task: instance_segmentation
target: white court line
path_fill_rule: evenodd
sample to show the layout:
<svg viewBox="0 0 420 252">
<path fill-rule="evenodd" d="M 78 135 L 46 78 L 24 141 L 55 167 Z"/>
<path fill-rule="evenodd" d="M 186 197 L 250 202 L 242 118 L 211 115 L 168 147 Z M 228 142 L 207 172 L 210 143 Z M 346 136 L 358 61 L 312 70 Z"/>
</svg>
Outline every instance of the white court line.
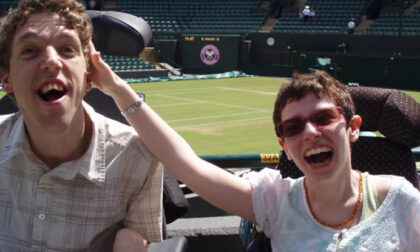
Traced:
<svg viewBox="0 0 420 252">
<path fill-rule="evenodd" d="M 223 126 L 225 126 L 229 124 L 233 124 L 250 121 L 257 121 L 267 119 L 271 119 L 271 117 L 269 116 L 264 116 L 266 117 L 251 118 L 239 120 L 227 121 L 222 123 L 218 122 L 209 123 L 203 124 L 189 125 L 174 127 L 175 130 L 180 130 L 187 129 L 195 127 L 205 127 L 218 125 Z"/>
<path fill-rule="evenodd" d="M 251 114 L 260 113 L 262 112 L 253 111 L 255 112 L 248 112 L 242 113 L 244 112 L 238 113 L 224 114 L 220 114 L 211 116 L 193 117 L 181 119 L 168 120 L 167 122 L 170 123 L 179 122 L 196 120 L 211 119 L 227 117 L 233 116 L 237 116 Z"/>
<path fill-rule="evenodd" d="M 177 103 L 165 104 L 157 105 L 153 105 L 152 108 L 170 107 L 181 106 L 183 106 L 195 104 L 201 104 L 205 102 L 202 101 L 199 101 L 195 102 L 191 102 Z"/>
<path fill-rule="evenodd" d="M 266 112 L 269 110 L 263 109 L 258 109 L 250 107 L 244 106 L 234 105 L 222 103 L 212 102 L 202 100 L 198 100 L 194 99 L 177 97 L 170 96 L 159 94 L 160 95 L 155 95 L 158 96 L 168 98 L 181 100 L 186 101 L 197 102 L 201 102 L 214 105 L 227 107 L 244 109 L 253 111 L 258 112 Z"/>
<path fill-rule="evenodd" d="M 153 95 L 162 94 L 179 94 L 196 93 L 200 93 L 204 91 L 218 91 L 220 90 L 216 87 L 212 87 L 210 88 L 203 88 L 185 89 L 178 89 L 174 90 L 172 89 L 162 90 L 158 90 L 147 92 L 148 95 Z"/>
<path fill-rule="evenodd" d="M 255 93 L 265 95 L 275 95 L 278 93 L 274 92 L 268 92 L 252 90 L 246 89 L 242 89 L 226 87 L 219 87 L 219 89 L 235 91 L 237 91 L 251 93 Z"/>
</svg>

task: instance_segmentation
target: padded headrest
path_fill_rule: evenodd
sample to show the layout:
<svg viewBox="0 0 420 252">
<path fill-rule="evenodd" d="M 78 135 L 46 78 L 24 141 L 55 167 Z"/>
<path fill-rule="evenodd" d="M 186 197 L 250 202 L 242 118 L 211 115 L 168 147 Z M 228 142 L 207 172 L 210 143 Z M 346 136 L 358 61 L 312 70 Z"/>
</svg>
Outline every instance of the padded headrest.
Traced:
<svg viewBox="0 0 420 252">
<path fill-rule="evenodd" d="M 95 110 L 97 112 L 107 117 L 125 124 L 129 124 L 128 123 L 122 115 L 114 101 L 111 97 L 103 93 L 103 92 L 96 88 L 92 88 L 84 97 L 84 101 L 91 105 Z"/>
<path fill-rule="evenodd" d="M 0 100 L 0 115 L 7 114 L 9 114 L 17 112 L 18 109 L 14 103 L 8 95 L 4 95 Z"/>
<path fill-rule="evenodd" d="M 355 104 L 356 112 L 362 117 L 363 121 L 361 131 L 378 131 L 386 137 L 395 142 L 406 145 L 412 148 L 420 144 L 420 104 L 406 94 L 398 90 L 392 89 L 365 87 L 348 87 Z"/>
<path fill-rule="evenodd" d="M 127 13 L 112 11 L 102 11 L 88 10 L 87 13 L 91 19 L 94 27 L 93 41 L 97 50 L 103 54 L 127 56 L 137 56 L 150 42 L 152 38 L 152 30 L 146 21 L 139 17 Z"/>
</svg>

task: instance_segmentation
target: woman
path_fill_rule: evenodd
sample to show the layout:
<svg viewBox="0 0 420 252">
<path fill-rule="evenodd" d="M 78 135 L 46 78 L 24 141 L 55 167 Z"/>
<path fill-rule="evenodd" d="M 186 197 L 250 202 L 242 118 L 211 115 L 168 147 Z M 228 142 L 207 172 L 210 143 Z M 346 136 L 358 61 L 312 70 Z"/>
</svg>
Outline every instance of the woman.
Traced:
<svg viewBox="0 0 420 252">
<path fill-rule="evenodd" d="M 295 162 L 305 176 L 299 179 L 282 178 L 278 171 L 267 169 L 249 174 L 246 179 L 239 178 L 199 158 L 185 141 L 171 128 L 146 104 L 139 101 L 135 92 L 122 80 L 114 74 L 91 45 L 91 58 L 93 65 L 93 80 L 101 90 L 111 96 L 152 153 L 161 160 L 174 175 L 202 197 L 219 208 L 240 216 L 252 222 L 270 238 L 273 251 L 300 251 L 313 250 L 318 251 L 343 249 L 353 251 L 365 250 L 374 251 L 381 249 L 387 251 L 395 250 L 416 251 L 420 250 L 420 193 L 405 179 L 394 176 L 374 176 L 354 170 L 351 165 L 351 143 L 357 141 L 362 120 L 359 115 L 354 115 L 354 106 L 346 87 L 325 72 L 319 71 L 313 74 L 295 75 L 291 82 L 283 86 L 278 95 L 273 115 L 278 140 L 289 158 Z"/>
</svg>

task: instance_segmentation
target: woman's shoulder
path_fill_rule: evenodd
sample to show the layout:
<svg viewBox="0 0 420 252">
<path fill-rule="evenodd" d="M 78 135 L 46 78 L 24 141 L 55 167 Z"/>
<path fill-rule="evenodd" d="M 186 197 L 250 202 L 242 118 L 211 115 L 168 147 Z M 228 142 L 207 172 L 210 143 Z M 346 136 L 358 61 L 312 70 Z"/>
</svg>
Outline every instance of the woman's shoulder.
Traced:
<svg viewBox="0 0 420 252">
<path fill-rule="evenodd" d="M 378 198 L 379 202 L 382 203 L 385 199 L 390 191 L 394 187 L 401 190 L 406 190 L 403 188 L 410 188 L 414 189 L 414 186 L 404 178 L 399 176 L 391 175 L 370 175 L 373 179 L 376 186 Z"/>
<path fill-rule="evenodd" d="M 243 175 L 244 178 L 251 182 L 251 184 L 262 184 L 266 186 L 278 186 L 278 185 L 290 187 L 290 185 L 293 185 L 298 179 L 294 179 L 287 177 L 288 178 L 283 178 L 280 171 L 278 170 L 273 169 L 269 168 L 265 168 L 257 172 L 256 171 L 252 171 Z"/>
<path fill-rule="evenodd" d="M 391 175 L 371 175 L 376 186 L 377 193 L 378 199 L 380 204 L 384 201 L 390 190 L 392 185 L 393 176 Z"/>
<path fill-rule="evenodd" d="M 271 168 L 265 168 L 258 172 L 251 172 L 243 175 L 244 178 L 249 181 L 252 186 L 253 190 L 253 198 L 260 200 L 266 200 L 269 205 L 275 201 L 281 204 L 281 201 L 287 198 L 287 194 L 290 197 L 294 197 L 299 194 L 302 186 L 298 186 L 302 178 L 297 179 L 287 178 L 283 178 L 279 170 L 269 169 Z"/>
</svg>

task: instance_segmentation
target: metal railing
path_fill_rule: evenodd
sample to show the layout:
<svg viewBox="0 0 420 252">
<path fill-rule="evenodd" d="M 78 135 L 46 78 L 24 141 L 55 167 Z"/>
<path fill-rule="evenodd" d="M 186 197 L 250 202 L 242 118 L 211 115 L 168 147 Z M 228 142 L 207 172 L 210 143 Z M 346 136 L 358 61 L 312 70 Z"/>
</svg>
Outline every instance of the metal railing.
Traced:
<svg viewBox="0 0 420 252">
<path fill-rule="evenodd" d="M 275 167 L 279 163 L 280 155 L 279 153 L 263 153 L 261 154 L 235 154 L 213 155 L 201 155 L 200 157 L 207 161 L 224 168 L 239 168 L 243 167 L 254 168 L 271 167 Z M 420 162 L 420 146 L 411 150 L 417 162 Z M 420 175 L 420 169 L 419 172 Z"/>
</svg>

